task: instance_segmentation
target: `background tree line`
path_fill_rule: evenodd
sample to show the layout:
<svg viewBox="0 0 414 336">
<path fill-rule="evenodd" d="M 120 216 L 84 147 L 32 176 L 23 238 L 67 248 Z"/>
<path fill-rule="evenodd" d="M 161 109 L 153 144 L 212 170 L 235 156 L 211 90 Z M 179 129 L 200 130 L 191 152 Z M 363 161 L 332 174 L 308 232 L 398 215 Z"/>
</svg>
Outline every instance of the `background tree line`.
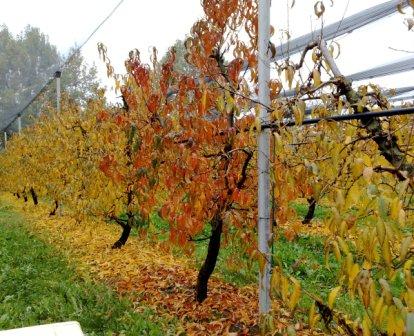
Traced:
<svg viewBox="0 0 414 336">
<path fill-rule="evenodd" d="M 48 36 L 41 32 L 39 28 L 28 26 L 19 34 L 15 36 L 11 33 L 7 26 L 3 25 L 0 29 L 0 125 L 3 129 L 19 111 L 21 111 L 49 80 L 57 70 L 62 70 L 61 85 L 62 91 L 80 106 L 85 106 L 88 99 L 96 97 L 96 91 L 99 85 L 97 77 L 97 70 L 95 65 L 89 66 L 75 46 L 69 50 L 68 55 L 73 55 L 69 63 L 65 64 L 67 57 L 59 53 L 56 46 L 50 43 Z M 22 125 L 24 126 L 30 123 L 31 117 L 40 115 L 45 104 L 54 103 L 56 95 L 56 85 L 51 85 L 44 93 L 30 105 L 22 117 Z M 18 127 L 13 124 L 8 131 L 13 133 Z"/>
</svg>

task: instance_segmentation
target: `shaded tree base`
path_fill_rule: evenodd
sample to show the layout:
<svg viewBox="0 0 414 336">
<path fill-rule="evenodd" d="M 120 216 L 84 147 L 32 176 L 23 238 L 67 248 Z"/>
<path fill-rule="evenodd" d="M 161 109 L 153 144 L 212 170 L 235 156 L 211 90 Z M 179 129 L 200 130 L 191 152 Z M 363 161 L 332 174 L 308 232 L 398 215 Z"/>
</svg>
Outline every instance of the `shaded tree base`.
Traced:
<svg viewBox="0 0 414 336">
<path fill-rule="evenodd" d="M 200 303 L 204 301 L 207 297 L 208 289 L 208 282 L 210 277 L 213 272 L 216 265 L 218 254 L 219 254 L 221 237 L 223 226 L 223 222 L 220 216 L 216 215 L 211 224 L 212 226 L 212 231 L 208 247 L 208 250 L 206 258 L 199 272 L 197 280 L 196 291 L 196 300 Z"/>
<path fill-rule="evenodd" d="M 316 199 L 313 197 L 309 197 L 307 200 L 309 205 L 307 214 L 305 216 L 302 222 L 304 224 L 310 224 L 311 220 L 314 218 L 316 207 Z"/>
<path fill-rule="evenodd" d="M 34 205 L 38 205 L 38 197 L 34 189 L 31 186 L 30 191 L 30 192 Z"/>
<path fill-rule="evenodd" d="M 55 203 L 54 201 L 55 206 L 53 210 L 49 213 L 49 216 L 53 216 L 56 215 L 56 212 L 59 206 L 59 202 L 55 200 Z"/>
<path fill-rule="evenodd" d="M 119 239 L 113 244 L 111 248 L 114 249 L 119 249 L 123 247 L 126 243 L 129 237 L 131 230 L 131 226 L 128 224 L 123 224 L 125 223 L 119 225 L 123 226 L 121 227 L 123 228 L 122 233 Z"/>
</svg>

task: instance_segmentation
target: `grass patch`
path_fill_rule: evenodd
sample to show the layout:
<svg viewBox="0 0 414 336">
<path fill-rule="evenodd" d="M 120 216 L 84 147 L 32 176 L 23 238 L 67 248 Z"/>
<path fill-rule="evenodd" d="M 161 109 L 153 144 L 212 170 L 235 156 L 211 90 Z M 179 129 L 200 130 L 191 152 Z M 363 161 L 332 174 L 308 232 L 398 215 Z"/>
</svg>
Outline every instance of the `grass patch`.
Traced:
<svg viewBox="0 0 414 336">
<path fill-rule="evenodd" d="M 169 323 L 155 316 L 151 310 L 146 310 L 142 313 L 135 312 L 130 301 L 126 298 L 119 298 L 116 293 L 104 285 L 80 277 L 76 272 L 58 252 L 25 230 L 24 226 L 27 225 L 21 217 L 6 207 L 1 207 L 0 212 L 0 329 L 8 329 L 41 324 L 76 320 L 81 324 L 83 331 L 89 335 L 163 335 L 167 334 L 165 329 L 173 326 L 164 327 Z"/>
<path fill-rule="evenodd" d="M 288 241 L 282 236 L 275 244 L 275 258 L 277 263 L 281 264 L 287 274 L 292 275 L 301 282 L 303 288 L 312 293 L 322 298 L 326 301 L 329 293 L 332 289 L 338 285 L 338 281 L 337 276 L 340 266 L 334 257 L 331 255 L 325 263 L 325 254 L 324 247 L 325 241 L 323 237 L 307 235 L 300 235 L 293 241 Z M 336 306 L 338 309 L 349 314 L 354 318 L 361 317 L 363 313 L 363 305 L 358 301 L 350 298 L 348 294 L 344 293 L 337 298 Z M 313 301 L 305 295 L 300 302 L 301 307 L 309 308 Z"/>
</svg>

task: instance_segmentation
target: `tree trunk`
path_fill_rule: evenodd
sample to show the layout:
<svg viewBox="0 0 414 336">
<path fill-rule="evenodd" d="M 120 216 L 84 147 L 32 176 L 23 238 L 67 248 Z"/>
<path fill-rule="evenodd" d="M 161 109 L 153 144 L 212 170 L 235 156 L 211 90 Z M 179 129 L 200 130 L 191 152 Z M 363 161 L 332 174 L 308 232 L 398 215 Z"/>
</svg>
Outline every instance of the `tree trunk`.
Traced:
<svg viewBox="0 0 414 336">
<path fill-rule="evenodd" d="M 56 212 L 59 206 L 59 203 L 56 199 L 54 203 L 55 205 L 54 209 L 50 212 L 49 216 L 53 216 L 56 215 Z"/>
<path fill-rule="evenodd" d="M 201 303 L 205 300 L 207 296 L 208 286 L 208 281 L 210 277 L 214 270 L 217 261 L 218 253 L 219 255 L 221 237 L 223 226 L 223 220 L 218 213 L 213 219 L 211 224 L 212 226 L 212 232 L 208 247 L 208 252 L 205 260 L 203 265 L 200 270 L 198 276 L 196 290 L 196 300 Z"/>
<path fill-rule="evenodd" d="M 128 220 L 126 222 L 121 220 L 117 218 L 113 219 L 122 227 L 122 232 L 120 238 L 112 245 L 112 249 L 118 249 L 125 245 L 130 235 L 131 229 L 134 222 L 134 217 L 132 213 L 128 213 L 127 216 L 128 216 Z"/>
<path fill-rule="evenodd" d="M 33 187 L 31 187 L 30 190 L 30 192 L 34 205 L 38 205 L 38 198 L 36 193 Z"/>
<path fill-rule="evenodd" d="M 226 200 L 220 205 L 211 222 L 212 230 L 211 236 L 209 242 L 207 255 L 198 275 L 196 289 L 196 300 L 200 303 L 206 299 L 208 290 L 208 281 L 215 268 L 220 248 L 222 229 L 223 231 L 223 223 L 222 214 L 226 208 L 230 206 L 227 202 L 230 198 L 233 191 L 231 187 L 226 173 L 228 170 L 230 164 L 231 152 L 233 148 L 234 138 L 233 136 L 228 136 L 223 151 L 225 154 L 225 158 L 223 170 L 228 199 Z M 228 77 L 225 65 L 225 61 L 223 56 L 220 52 L 220 48 L 217 48 L 212 56 L 217 62 L 222 74 L 228 83 L 232 86 L 231 82 Z M 235 124 L 235 107 L 233 106 L 228 114 L 227 123 L 228 129 L 234 128 Z M 242 177 L 237 186 L 242 189 L 245 181 L 245 177 Z M 242 171 L 242 176 L 246 174 L 243 170 L 246 170 L 250 157 Z M 230 94 L 234 99 L 234 91 Z"/>
<path fill-rule="evenodd" d="M 119 239 L 112 245 L 112 249 L 118 249 L 125 245 L 128 239 L 130 234 L 131 228 L 132 227 L 127 224 L 123 224 L 125 225 L 122 225 L 122 233 Z"/>
<path fill-rule="evenodd" d="M 27 202 L 28 200 L 26 193 L 24 192 L 23 194 L 24 202 Z"/>
<path fill-rule="evenodd" d="M 309 224 L 314 217 L 316 206 L 316 201 L 314 197 L 312 196 L 307 199 L 309 205 L 307 214 L 305 216 L 302 222 L 304 224 Z"/>
</svg>

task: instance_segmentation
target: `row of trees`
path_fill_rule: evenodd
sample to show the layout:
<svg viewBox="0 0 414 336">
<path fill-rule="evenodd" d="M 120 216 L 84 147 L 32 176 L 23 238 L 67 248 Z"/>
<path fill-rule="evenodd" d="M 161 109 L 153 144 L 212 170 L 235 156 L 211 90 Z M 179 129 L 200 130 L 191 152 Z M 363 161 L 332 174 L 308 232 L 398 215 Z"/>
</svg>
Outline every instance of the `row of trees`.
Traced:
<svg viewBox="0 0 414 336">
<path fill-rule="evenodd" d="M 155 49 L 151 64 L 142 63 L 137 51 L 131 52 L 126 62 L 127 76 L 114 75 L 125 103 L 124 108 L 108 108 L 102 96 L 90 102 L 83 111 L 74 103 L 66 102 L 61 114 L 51 114 L 12 140 L 6 152 L 0 156 L 2 186 L 19 195 L 33 189 L 38 196 L 48 197 L 61 204 L 79 220 L 86 216 L 103 217 L 122 226 L 122 236 L 112 247 L 118 248 L 125 244 L 132 226 L 145 220 L 156 210 L 169 224 L 171 242 L 190 252 L 207 225 L 211 230 L 207 254 L 199 273 L 195 296 L 200 303 L 207 297 L 208 280 L 215 267 L 223 235 L 243 241 L 246 252 L 263 267 L 263 257 L 258 253 L 256 240 L 257 194 L 256 137 L 260 126 L 251 107 L 257 82 L 257 6 L 251 0 L 227 1 L 204 0 L 205 18 L 195 23 L 185 44 L 185 59 L 195 70 L 197 78 L 176 68 L 177 53 L 174 49 L 159 63 Z M 333 210 L 327 225 L 331 233 L 326 241 L 326 256 L 334 255 L 340 265 L 337 285 L 326 299 L 310 294 L 295 278 L 288 276 L 281 261 L 274 265 L 272 281 L 273 294 L 282 299 L 288 309 L 295 311 L 301 296 L 310 296 L 314 302 L 309 311 L 308 325 L 315 327 L 320 320 L 332 331 L 350 334 L 409 334 L 413 318 L 414 303 L 412 199 L 412 167 L 413 125 L 406 115 L 389 120 L 375 119 L 338 124 L 323 122 L 308 128 L 299 127 L 305 116 L 306 102 L 310 100 L 321 102 L 312 112 L 312 116 L 326 116 L 342 112 L 357 113 L 389 108 L 389 104 L 376 86 L 363 86 L 356 90 L 343 78 L 331 73 L 332 60 L 321 52 L 324 46 L 317 43 L 307 48 L 298 62 L 289 61 L 276 65 L 287 80 L 271 79 L 271 105 L 267 107 L 273 121 L 271 169 L 273 188 L 273 221 L 276 227 L 295 228 L 298 219 L 290 203 L 304 198 L 309 200 L 311 211 L 317 203 L 324 203 Z M 334 309 L 335 299 L 342 290 L 361 301 L 365 311 L 362 321 L 352 321 Z M 289 99 L 280 98 L 282 87 L 297 87 L 297 95 Z M 299 126 L 287 129 L 280 122 L 293 116 Z M 403 283 L 403 289 L 397 293 L 390 285 L 398 277 Z M 100 52 L 111 74 L 111 67 L 104 47 L 100 45 Z M 313 66 L 304 77 L 303 61 L 306 57 Z"/>
</svg>

